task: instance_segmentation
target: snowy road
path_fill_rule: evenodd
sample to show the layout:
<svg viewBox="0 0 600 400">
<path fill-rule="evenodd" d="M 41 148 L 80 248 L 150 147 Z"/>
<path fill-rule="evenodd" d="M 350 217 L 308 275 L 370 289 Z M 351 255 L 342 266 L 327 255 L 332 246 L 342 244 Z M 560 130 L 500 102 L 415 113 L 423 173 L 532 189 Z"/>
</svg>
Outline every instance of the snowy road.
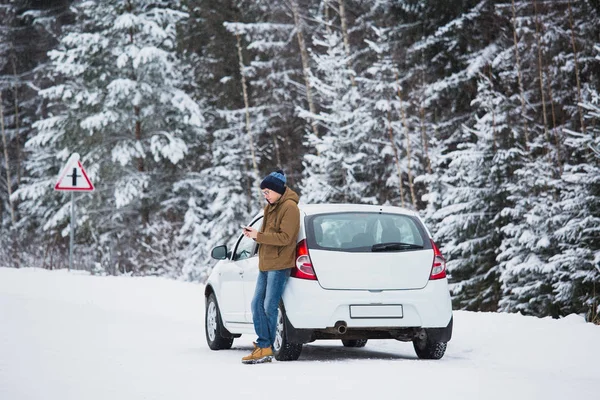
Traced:
<svg viewBox="0 0 600 400">
<path fill-rule="evenodd" d="M 416 358 L 411 344 L 394 341 L 370 341 L 364 349 L 344 349 L 338 341 L 318 342 L 307 345 L 299 361 L 248 366 L 240 364 L 240 358 L 250 351 L 253 336 L 237 339 L 232 350 L 215 352 L 208 349 L 204 339 L 202 286 L 156 278 L 92 277 L 81 273 L 53 272 L 37 269 L 17 270 L 0 268 L 0 400 L 35 400 L 239 399 L 331 399 L 400 398 L 439 399 L 597 399 L 600 373 L 600 327 L 584 323 L 580 317 L 572 316 L 559 321 L 504 314 L 456 312 L 454 337 L 441 361 L 421 361 Z"/>
</svg>

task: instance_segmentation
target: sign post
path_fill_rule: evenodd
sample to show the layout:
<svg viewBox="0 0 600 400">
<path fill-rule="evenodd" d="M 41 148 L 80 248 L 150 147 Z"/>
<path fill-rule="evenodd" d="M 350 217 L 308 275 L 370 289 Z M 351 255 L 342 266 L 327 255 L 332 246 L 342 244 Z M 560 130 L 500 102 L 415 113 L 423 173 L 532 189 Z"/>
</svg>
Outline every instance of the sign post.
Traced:
<svg viewBox="0 0 600 400">
<path fill-rule="evenodd" d="M 73 268 L 73 258 L 74 240 L 76 219 L 75 218 L 75 191 L 93 191 L 94 187 L 90 180 L 81 163 L 79 154 L 75 153 L 70 157 L 65 166 L 61 171 L 59 178 L 53 190 L 62 191 L 71 191 L 71 207 L 70 230 L 69 266 L 68 267 L 69 271 Z"/>
<path fill-rule="evenodd" d="M 70 238 L 69 257 L 69 261 L 68 272 L 73 268 L 73 252 L 74 246 L 75 224 L 76 219 L 75 216 L 75 204 L 74 191 L 71 191 L 71 208 L 70 231 Z"/>
</svg>

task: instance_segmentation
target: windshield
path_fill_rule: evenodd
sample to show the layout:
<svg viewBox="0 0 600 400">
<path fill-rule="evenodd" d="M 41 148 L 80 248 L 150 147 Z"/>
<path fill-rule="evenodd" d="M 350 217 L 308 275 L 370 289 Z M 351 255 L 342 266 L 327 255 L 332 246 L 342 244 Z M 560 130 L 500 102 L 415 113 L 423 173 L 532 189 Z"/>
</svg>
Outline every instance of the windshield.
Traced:
<svg viewBox="0 0 600 400">
<path fill-rule="evenodd" d="M 424 249 L 430 249 L 431 245 L 423 226 L 417 218 L 408 215 L 360 212 L 346 212 L 342 213 L 320 214 L 307 217 L 306 225 L 307 233 L 307 240 L 309 248 L 326 250 L 356 252 L 385 251 L 406 251 Z"/>
</svg>

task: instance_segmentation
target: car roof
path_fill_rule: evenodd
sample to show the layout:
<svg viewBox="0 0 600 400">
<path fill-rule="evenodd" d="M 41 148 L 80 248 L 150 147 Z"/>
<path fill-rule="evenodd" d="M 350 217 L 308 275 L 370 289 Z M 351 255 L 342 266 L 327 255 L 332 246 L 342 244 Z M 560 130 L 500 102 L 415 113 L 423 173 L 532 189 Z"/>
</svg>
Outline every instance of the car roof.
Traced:
<svg viewBox="0 0 600 400">
<path fill-rule="evenodd" d="M 299 204 L 299 209 L 307 215 L 340 212 L 377 212 L 401 214 L 413 216 L 418 216 L 414 211 L 404 208 L 393 206 L 370 205 L 362 204 L 344 204 L 336 203 L 314 204 L 303 204 Z"/>
</svg>

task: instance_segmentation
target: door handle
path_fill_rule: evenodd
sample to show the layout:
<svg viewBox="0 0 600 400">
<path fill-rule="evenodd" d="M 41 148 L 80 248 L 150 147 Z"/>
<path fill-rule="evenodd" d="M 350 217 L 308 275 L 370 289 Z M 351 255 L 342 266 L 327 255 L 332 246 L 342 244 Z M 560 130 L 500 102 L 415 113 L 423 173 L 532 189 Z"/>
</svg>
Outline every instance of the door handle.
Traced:
<svg viewBox="0 0 600 400">
<path fill-rule="evenodd" d="M 240 270 L 239 273 L 240 276 L 243 276 L 244 275 L 244 271 L 242 270 Z"/>
</svg>

